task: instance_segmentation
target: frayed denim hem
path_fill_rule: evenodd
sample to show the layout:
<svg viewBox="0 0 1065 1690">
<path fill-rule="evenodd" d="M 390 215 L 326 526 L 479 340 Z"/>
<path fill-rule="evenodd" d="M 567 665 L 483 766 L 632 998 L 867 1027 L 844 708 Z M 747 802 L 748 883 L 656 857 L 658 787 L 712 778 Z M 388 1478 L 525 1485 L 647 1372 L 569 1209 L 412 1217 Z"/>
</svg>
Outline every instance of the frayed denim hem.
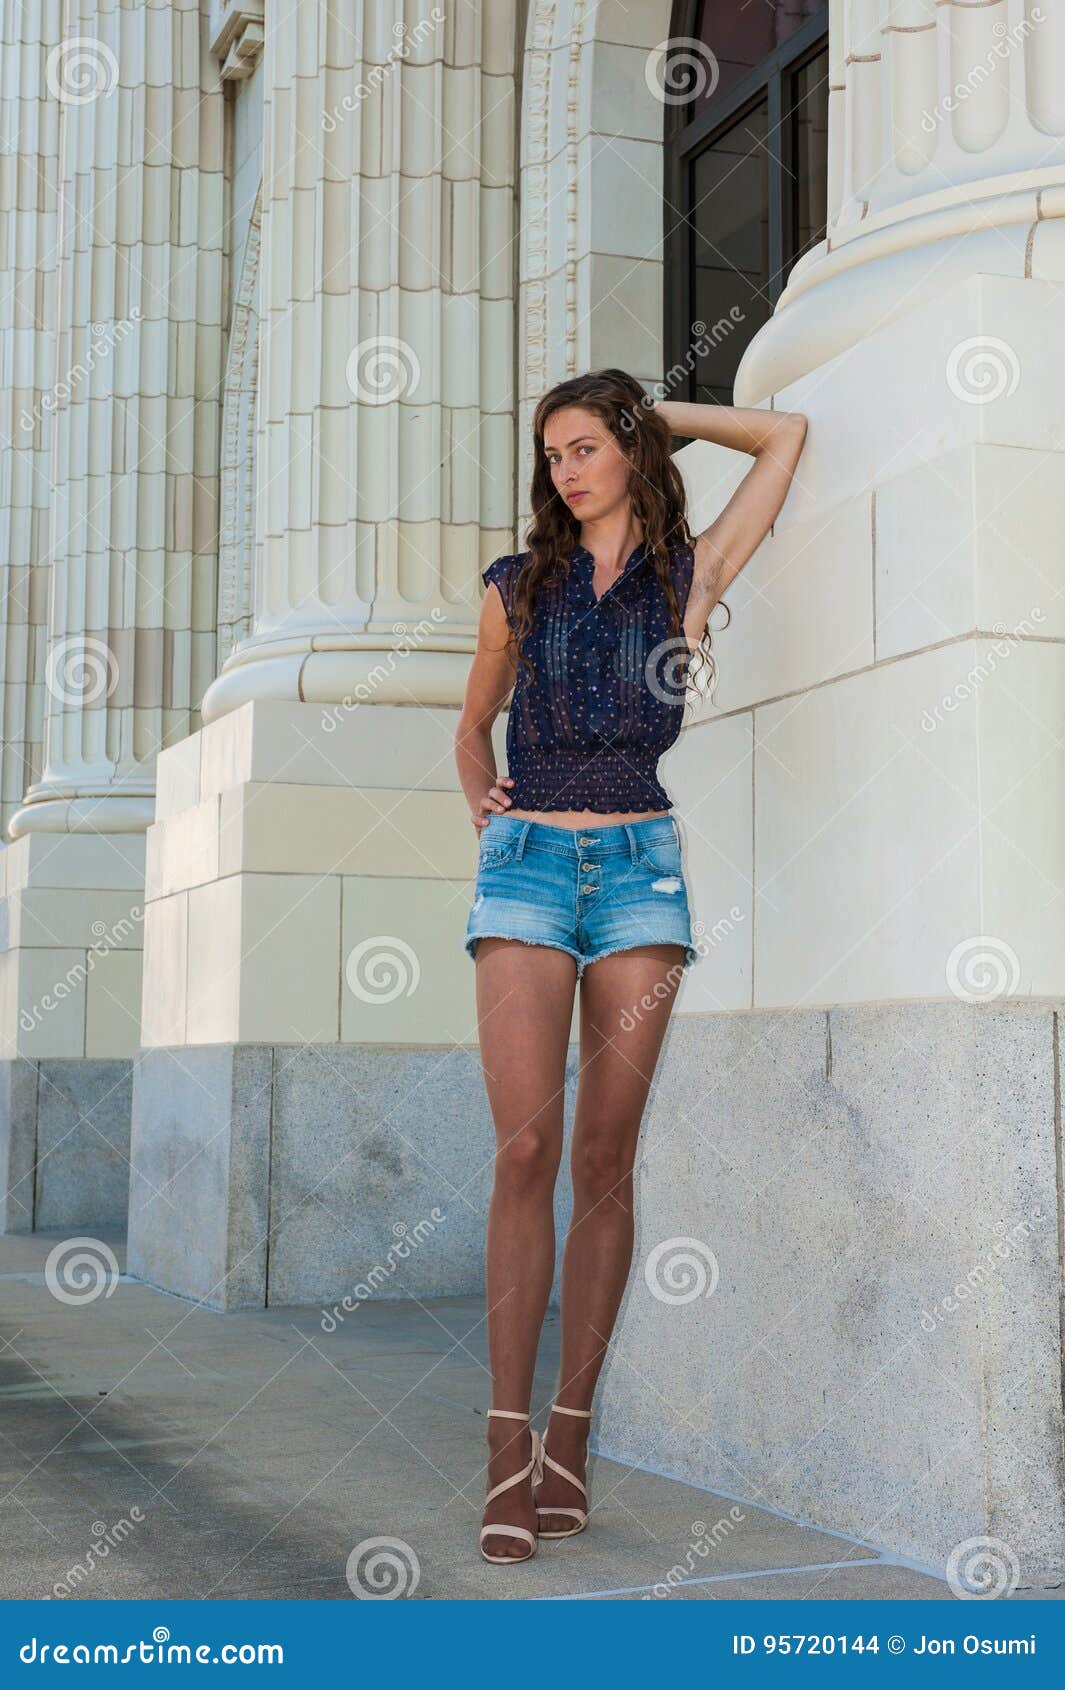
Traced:
<svg viewBox="0 0 1065 1690">
<path fill-rule="evenodd" d="M 682 967 L 685 971 L 692 966 L 698 958 L 699 954 L 695 947 L 678 939 L 639 939 L 626 942 L 599 952 L 584 959 L 585 967 L 606 957 L 628 950 L 636 949 L 648 944 L 684 944 L 685 955 Z"/>
<path fill-rule="evenodd" d="M 530 945 L 538 945 L 559 950 L 568 955 L 576 962 L 579 979 L 586 961 L 582 954 L 556 941 L 530 939 L 520 935 L 498 932 L 499 933 L 487 932 L 468 936 L 464 942 L 464 948 L 471 961 L 476 962 L 476 945 L 479 938 L 498 937 Z"/>
<path fill-rule="evenodd" d="M 539 945 L 559 950 L 572 957 L 577 966 L 578 982 L 588 966 L 608 956 L 654 943 L 671 944 L 684 944 L 685 955 L 682 967 L 685 972 L 698 960 L 699 953 L 695 947 L 680 940 L 669 939 L 655 940 L 639 939 L 626 942 L 602 951 L 591 957 L 587 957 L 558 942 L 546 940 L 532 940 L 519 935 L 504 933 L 482 933 L 468 936 L 464 943 L 464 948 L 471 961 L 476 962 L 476 943 L 480 938 L 499 937 L 530 945 Z"/>
</svg>

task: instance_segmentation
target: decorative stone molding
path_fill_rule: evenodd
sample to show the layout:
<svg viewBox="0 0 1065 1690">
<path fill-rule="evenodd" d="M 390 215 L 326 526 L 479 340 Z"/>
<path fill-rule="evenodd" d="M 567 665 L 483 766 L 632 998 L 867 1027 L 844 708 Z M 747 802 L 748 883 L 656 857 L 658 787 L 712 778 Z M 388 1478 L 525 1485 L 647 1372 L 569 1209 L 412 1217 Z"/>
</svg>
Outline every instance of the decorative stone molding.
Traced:
<svg viewBox="0 0 1065 1690">
<path fill-rule="evenodd" d="M 873 0 L 836 0 L 830 11 L 829 201 L 827 237 L 797 262 L 771 319 L 748 346 L 735 381 L 735 403 L 755 405 L 854 346 L 870 333 L 937 294 L 959 287 L 974 273 L 1062 281 L 1065 272 L 1065 111 L 1059 67 L 1065 32 L 1065 0 L 988 0 L 983 5 L 942 0 L 910 0 L 884 24 Z"/>
<path fill-rule="evenodd" d="M 219 72 L 221 81 L 244 81 L 252 76 L 263 53 L 265 36 L 264 0 L 233 0 L 226 9 L 221 27 L 213 37 L 211 45 L 212 55 L 222 61 Z"/>
<path fill-rule="evenodd" d="M 220 513 L 216 672 L 220 671 L 236 644 L 249 636 L 254 619 L 255 491 L 259 332 L 258 304 L 260 272 L 262 193 L 261 184 L 250 217 L 235 300 L 224 383 L 220 475 Z"/>
</svg>

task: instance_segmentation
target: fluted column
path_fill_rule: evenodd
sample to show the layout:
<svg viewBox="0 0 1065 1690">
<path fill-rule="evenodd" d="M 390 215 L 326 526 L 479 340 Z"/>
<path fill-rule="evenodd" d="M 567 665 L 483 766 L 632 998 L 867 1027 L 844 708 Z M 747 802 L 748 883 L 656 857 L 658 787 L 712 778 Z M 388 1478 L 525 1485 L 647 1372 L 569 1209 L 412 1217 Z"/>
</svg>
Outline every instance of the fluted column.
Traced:
<svg viewBox="0 0 1065 1690">
<path fill-rule="evenodd" d="M 56 241 L 58 162 L 58 106 L 47 89 L 45 69 L 60 34 L 60 0 L 27 7 L 18 0 L 0 0 L 0 253 L 0 438 L 5 466 L 0 511 L 0 681 L 0 835 L 43 765 L 44 709 L 43 677 L 50 567 L 48 554 L 49 446 L 51 441 L 56 318 Z"/>
<path fill-rule="evenodd" d="M 757 403 L 931 295 L 974 273 L 1065 280 L 1065 0 L 901 0 L 887 9 L 877 0 L 832 0 L 830 7 L 829 197 L 827 238 L 795 265 L 773 318 L 757 336 L 743 359 L 736 386 L 737 403 Z"/>
<path fill-rule="evenodd" d="M 32 831 L 141 831 L 154 816 L 154 755 L 196 726 L 195 706 L 213 672 L 218 432 L 223 342 L 223 101 L 197 0 L 65 0 L 61 46 L 49 62 L 46 84 L 60 121 L 59 293 L 51 511 L 52 590 L 46 673 L 46 767 L 9 826 L 12 837 Z"/>
<path fill-rule="evenodd" d="M 308 0 L 265 10 L 260 405 L 258 436 L 256 614 L 252 636 L 237 646 L 203 702 L 207 723 L 254 696 L 330 702 L 355 694 L 383 703 L 460 703 L 479 604 L 478 568 L 510 542 L 513 531 L 514 0 L 483 0 L 428 10 L 407 0 L 352 5 L 349 0 Z M 382 661 L 401 646 L 403 662 Z"/>
</svg>

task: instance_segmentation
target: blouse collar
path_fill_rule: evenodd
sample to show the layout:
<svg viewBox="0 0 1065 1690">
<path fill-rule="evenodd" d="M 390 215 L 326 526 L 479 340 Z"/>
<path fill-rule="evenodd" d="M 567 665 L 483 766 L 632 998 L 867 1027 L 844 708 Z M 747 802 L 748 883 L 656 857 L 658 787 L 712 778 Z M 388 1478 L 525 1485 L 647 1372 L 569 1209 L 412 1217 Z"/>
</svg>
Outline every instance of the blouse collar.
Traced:
<svg viewBox="0 0 1065 1690">
<path fill-rule="evenodd" d="M 615 580 L 612 586 L 637 567 L 649 555 L 645 540 L 641 540 L 630 554 L 620 575 Z M 588 549 L 578 542 L 574 546 L 571 556 L 575 560 L 594 565 L 594 559 Z"/>
</svg>

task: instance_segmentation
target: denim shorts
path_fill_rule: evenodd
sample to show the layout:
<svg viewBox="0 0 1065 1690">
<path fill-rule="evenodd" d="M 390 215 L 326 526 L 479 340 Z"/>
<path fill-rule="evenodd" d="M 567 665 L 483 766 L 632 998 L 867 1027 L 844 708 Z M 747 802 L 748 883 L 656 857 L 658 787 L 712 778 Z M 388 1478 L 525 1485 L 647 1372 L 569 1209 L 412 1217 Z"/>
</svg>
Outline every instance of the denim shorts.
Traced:
<svg viewBox="0 0 1065 1690">
<path fill-rule="evenodd" d="M 541 823 L 503 813 L 492 814 L 481 833 L 477 874 L 463 947 L 474 961 L 478 938 L 494 935 L 562 949 L 576 959 L 578 980 L 586 965 L 608 954 L 642 945 L 674 943 L 685 946 L 684 969 L 690 967 L 699 954 L 692 942 L 691 922 L 678 830 L 671 814 L 638 822 L 580 828 Z"/>
</svg>

